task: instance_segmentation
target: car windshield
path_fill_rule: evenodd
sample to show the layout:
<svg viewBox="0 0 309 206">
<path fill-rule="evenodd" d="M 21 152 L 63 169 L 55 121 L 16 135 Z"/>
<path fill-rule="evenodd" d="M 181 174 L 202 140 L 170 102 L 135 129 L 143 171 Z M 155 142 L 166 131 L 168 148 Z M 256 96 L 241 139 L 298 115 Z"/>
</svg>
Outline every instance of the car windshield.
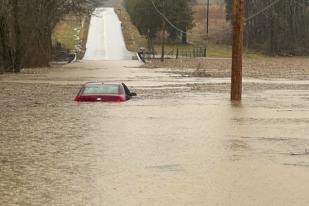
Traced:
<svg viewBox="0 0 309 206">
<path fill-rule="evenodd" d="M 84 88 L 83 95 L 118 95 L 119 93 L 119 85 L 111 85 L 104 84 L 100 85 L 88 85 Z"/>
</svg>

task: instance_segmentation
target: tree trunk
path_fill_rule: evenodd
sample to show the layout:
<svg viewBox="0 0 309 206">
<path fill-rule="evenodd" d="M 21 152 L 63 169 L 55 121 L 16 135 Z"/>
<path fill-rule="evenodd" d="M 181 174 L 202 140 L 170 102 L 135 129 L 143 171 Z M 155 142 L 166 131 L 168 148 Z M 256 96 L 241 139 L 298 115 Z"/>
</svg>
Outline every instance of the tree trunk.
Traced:
<svg viewBox="0 0 309 206">
<path fill-rule="evenodd" d="M 8 41 L 6 37 L 7 33 L 5 32 L 7 31 L 6 28 L 7 27 L 4 18 L 1 18 L 0 21 L 0 53 L 1 57 L 0 67 L 5 68 L 7 68 L 9 64 L 7 62 L 9 58 L 8 56 L 7 45 L 7 41 Z"/>
<path fill-rule="evenodd" d="M 182 44 L 187 44 L 187 33 L 182 33 Z M 185 32 L 187 32 L 186 30 Z"/>
<path fill-rule="evenodd" d="M 14 21 L 14 27 L 15 39 L 13 40 L 14 42 L 14 48 L 11 49 L 11 59 L 13 72 L 17 73 L 20 72 L 21 66 L 21 54 L 22 56 L 21 47 L 22 49 L 21 42 L 21 31 L 19 21 L 19 11 L 18 0 L 13 0 L 13 6 L 14 18 L 13 23 Z"/>
<path fill-rule="evenodd" d="M 166 23 L 164 19 L 163 18 L 162 25 L 162 38 L 161 53 L 161 60 L 163 63 L 165 56 L 165 39 L 166 27 Z"/>
</svg>

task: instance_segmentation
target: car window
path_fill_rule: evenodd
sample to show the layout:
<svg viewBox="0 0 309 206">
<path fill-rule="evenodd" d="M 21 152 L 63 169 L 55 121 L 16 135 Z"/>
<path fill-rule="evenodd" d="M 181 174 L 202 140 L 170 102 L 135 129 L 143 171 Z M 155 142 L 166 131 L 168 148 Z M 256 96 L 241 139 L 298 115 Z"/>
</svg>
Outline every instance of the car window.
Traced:
<svg viewBox="0 0 309 206">
<path fill-rule="evenodd" d="M 130 91 L 127 86 L 123 83 L 122 84 L 126 94 L 127 95 L 131 94 L 130 93 Z"/>
<path fill-rule="evenodd" d="M 117 85 L 89 85 L 91 86 L 87 86 L 84 88 L 83 95 L 105 95 L 103 94 L 110 95 L 118 95 L 119 93 L 119 86 Z"/>
</svg>

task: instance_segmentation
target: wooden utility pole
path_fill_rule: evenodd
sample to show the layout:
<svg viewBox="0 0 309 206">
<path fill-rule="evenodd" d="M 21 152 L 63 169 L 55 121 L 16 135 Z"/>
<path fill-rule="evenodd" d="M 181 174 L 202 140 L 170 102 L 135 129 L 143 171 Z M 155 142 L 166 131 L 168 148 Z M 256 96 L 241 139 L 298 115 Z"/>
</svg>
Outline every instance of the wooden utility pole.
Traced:
<svg viewBox="0 0 309 206">
<path fill-rule="evenodd" d="M 207 36 L 207 40 L 208 42 L 209 30 L 209 14 L 210 0 L 207 0 L 207 16 L 206 17 L 207 21 L 206 30 Z"/>
<path fill-rule="evenodd" d="M 244 18 L 244 0 L 234 0 L 233 11 L 233 37 L 232 66 L 231 87 L 231 100 L 234 101 L 241 101 L 242 93 L 242 54 L 243 46 Z"/>
<path fill-rule="evenodd" d="M 164 61 L 165 51 L 165 36 L 166 26 L 166 22 L 164 18 L 162 16 L 162 43 L 161 48 L 162 46 L 161 51 L 161 59 L 162 63 Z M 161 3 L 163 3 L 163 13 L 165 16 L 165 0 Z"/>
<path fill-rule="evenodd" d="M 166 27 L 166 23 L 164 18 L 162 21 L 162 42 L 161 55 L 161 59 L 162 63 L 164 61 L 165 51 L 165 35 L 166 31 L 165 33 Z"/>
</svg>

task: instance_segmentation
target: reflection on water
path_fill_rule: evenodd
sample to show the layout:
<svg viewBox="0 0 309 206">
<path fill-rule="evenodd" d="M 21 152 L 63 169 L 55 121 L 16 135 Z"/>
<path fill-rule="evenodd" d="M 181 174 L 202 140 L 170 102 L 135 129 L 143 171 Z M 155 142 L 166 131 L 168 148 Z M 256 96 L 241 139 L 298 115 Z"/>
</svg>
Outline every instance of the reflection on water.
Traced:
<svg viewBox="0 0 309 206">
<path fill-rule="evenodd" d="M 74 84 L 45 84 L 34 81 L 26 83 L 0 83 L 1 92 L 0 96 L 1 114 L 0 121 L 0 205 L 147 205 L 304 205 L 308 205 L 309 173 L 309 126 L 309 94 L 308 90 L 280 90 L 246 93 L 244 102 L 240 105 L 230 104 L 227 93 L 208 93 L 196 91 L 192 93 L 183 89 L 164 88 L 153 90 L 131 80 L 140 96 L 132 101 L 122 104 L 83 103 L 79 104 L 72 101 L 79 87 Z"/>
</svg>

